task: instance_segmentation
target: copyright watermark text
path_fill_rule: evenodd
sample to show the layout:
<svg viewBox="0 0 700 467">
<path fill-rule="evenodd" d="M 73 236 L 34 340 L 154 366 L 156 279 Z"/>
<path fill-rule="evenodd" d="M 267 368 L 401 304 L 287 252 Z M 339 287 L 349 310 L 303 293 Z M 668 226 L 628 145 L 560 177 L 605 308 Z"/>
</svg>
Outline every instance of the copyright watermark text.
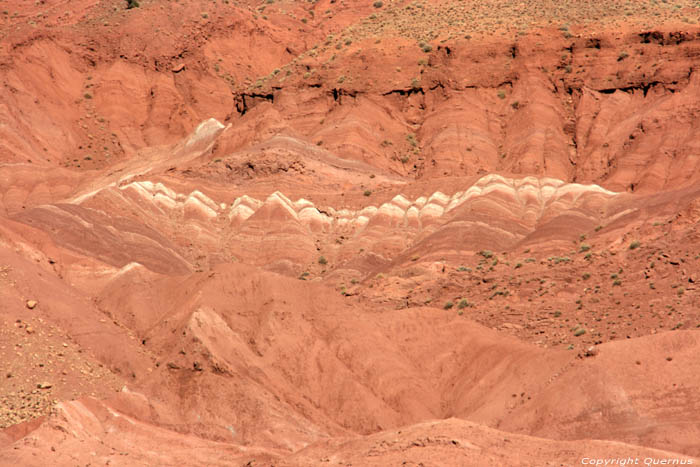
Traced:
<svg viewBox="0 0 700 467">
<path fill-rule="evenodd" d="M 615 458 L 595 458 L 585 457 L 581 459 L 581 464 L 585 465 L 602 466 L 615 466 L 619 467 L 637 465 L 651 466 L 662 465 L 668 466 L 679 465 L 694 465 L 694 461 L 691 459 L 665 458 L 657 458 L 647 457 L 641 458 L 637 457 Z"/>
</svg>

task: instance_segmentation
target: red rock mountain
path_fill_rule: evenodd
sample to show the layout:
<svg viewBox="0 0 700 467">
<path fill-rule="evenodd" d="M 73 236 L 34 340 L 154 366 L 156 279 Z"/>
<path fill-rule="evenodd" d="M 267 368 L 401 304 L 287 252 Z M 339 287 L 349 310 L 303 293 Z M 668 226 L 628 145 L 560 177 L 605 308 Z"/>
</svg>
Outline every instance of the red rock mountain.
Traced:
<svg viewBox="0 0 700 467">
<path fill-rule="evenodd" d="M 694 2 L 509 2 L 289 0 L 162 1 L 45 0 L 4 3 L 0 18 L 0 465 L 577 465 L 601 458 L 684 465 L 700 463 L 700 77 L 700 10 Z"/>
</svg>

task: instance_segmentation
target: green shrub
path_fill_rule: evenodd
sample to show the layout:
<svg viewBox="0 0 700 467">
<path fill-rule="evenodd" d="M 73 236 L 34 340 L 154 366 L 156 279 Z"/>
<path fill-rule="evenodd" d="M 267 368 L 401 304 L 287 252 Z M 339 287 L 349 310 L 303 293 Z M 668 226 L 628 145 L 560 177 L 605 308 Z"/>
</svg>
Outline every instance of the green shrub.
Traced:
<svg viewBox="0 0 700 467">
<path fill-rule="evenodd" d="M 452 301 L 449 301 L 445 303 L 443 308 L 446 310 L 451 309 L 454 305 Z"/>
<path fill-rule="evenodd" d="M 640 242 L 635 240 L 629 245 L 629 249 L 632 250 L 636 249 L 637 248 L 641 245 Z"/>
<path fill-rule="evenodd" d="M 323 256 L 322 256 L 318 259 L 318 263 L 322 265 L 326 265 L 327 263 L 327 259 Z"/>
<path fill-rule="evenodd" d="M 376 8 L 381 8 L 383 6 L 383 2 L 378 0 L 373 3 L 373 6 Z"/>
<path fill-rule="evenodd" d="M 136 0 L 127 0 L 127 9 L 137 8 L 141 6 L 140 5 L 138 1 Z"/>
<path fill-rule="evenodd" d="M 566 257 L 551 257 L 547 259 L 549 260 L 547 261 L 553 261 L 555 265 L 556 264 L 563 263 L 567 263 L 571 261 L 570 258 Z"/>
<path fill-rule="evenodd" d="M 468 301 L 465 299 L 461 299 L 458 305 L 458 308 L 461 309 L 468 307 L 469 305 Z"/>
</svg>

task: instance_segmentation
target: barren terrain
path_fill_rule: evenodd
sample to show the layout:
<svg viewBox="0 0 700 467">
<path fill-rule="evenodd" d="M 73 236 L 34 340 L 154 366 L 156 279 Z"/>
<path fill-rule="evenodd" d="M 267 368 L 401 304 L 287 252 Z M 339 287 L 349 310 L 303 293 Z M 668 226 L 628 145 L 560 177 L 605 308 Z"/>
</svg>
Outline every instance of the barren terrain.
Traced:
<svg viewBox="0 0 700 467">
<path fill-rule="evenodd" d="M 581 465 L 584 460 L 631 458 L 686 465 L 700 463 L 700 9 L 694 1 L 421 1 L 293 0 L 138 1 L 76 0 L 0 1 L 0 465 L 424 465 Z"/>
</svg>

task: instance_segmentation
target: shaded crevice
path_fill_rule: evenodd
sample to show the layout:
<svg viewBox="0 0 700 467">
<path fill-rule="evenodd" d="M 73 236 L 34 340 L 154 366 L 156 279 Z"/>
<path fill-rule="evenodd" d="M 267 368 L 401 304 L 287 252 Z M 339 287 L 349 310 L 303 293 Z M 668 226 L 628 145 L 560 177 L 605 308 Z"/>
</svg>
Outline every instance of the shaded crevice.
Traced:
<svg viewBox="0 0 700 467">
<path fill-rule="evenodd" d="M 663 33 L 658 31 L 650 31 L 648 32 L 640 33 L 639 36 L 641 39 L 641 43 L 655 43 L 663 46 L 664 38 Z"/>
<path fill-rule="evenodd" d="M 353 98 L 357 96 L 358 92 L 353 90 L 354 91 L 349 91 L 345 89 L 341 88 L 333 88 L 330 93 L 335 101 L 341 104 L 343 96 L 347 96 Z"/>
<path fill-rule="evenodd" d="M 235 101 L 236 108 L 238 112 L 241 116 L 256 105 L 261 101 L 269 101 L 270 103 L 274 103 L 274 93 L 243 93 L 236 96 Z"/>
<path fill-rule="evenodd" d="M 679 32 L 673 32 L 669 33 L 668 39 L 664 41 L 663 45 L 677 45 L 683 42 L 691 41 L 695 38 L 691 35 L 693 34 L 677 31 Z"/>
<path fill-rule="evenodd" d="M 623 87 L 600 89 L 596 91 L 603 94 L 612 94 L 617 91 L 628 93 L 632 93 L 635 91 L 642 90 L 645 97 L 650 89 L 651 88 L 657 85 L 662 85 L 664 84 L 658 81 L 655 81 L 641 84 Z M 664 86 L 664 89 L 674 94 L 675 90 L 673 89 L 669 89 Z"/>
<path fill-rule="evenodd" d="M 600 39 L 596 38 L 591 38 L 586 41 L 584 48 L 594 48 L 599 50 L 601 47 L 601 43 Z"/>
<path fill-rule="evenodd" d="M 416 87 L 418 88 L 400 89 L 391 90 L 382 94 L 382 96 L 387 96 L 395 94 L 402 96 L 410 96 L 410 95 L 419 93 L 421 94 L 425 94 L 425 93 L 422 87 Z"/>
<path fill-rule="evenodd" d="M 448 46 L 438 46 L 437 49 L 439 51 L 443 51 L 445 52 L 445 56 L 449 57 L 451 55 L 452 51 L 450 47 Z"/>
<path fill-rule="evenodd" d="M 697 38 L 691 33 L 681 31 L 671 32 L 666 36 L 660 31 L 646 31 L 648 32 L 639 33 L 638 36 L 641 39 L 640 42 L 645 44 L 652 43 L 662 46 L 671 45 L 678 45 L 684 42 L 696 40 Z"/>
</svg>

